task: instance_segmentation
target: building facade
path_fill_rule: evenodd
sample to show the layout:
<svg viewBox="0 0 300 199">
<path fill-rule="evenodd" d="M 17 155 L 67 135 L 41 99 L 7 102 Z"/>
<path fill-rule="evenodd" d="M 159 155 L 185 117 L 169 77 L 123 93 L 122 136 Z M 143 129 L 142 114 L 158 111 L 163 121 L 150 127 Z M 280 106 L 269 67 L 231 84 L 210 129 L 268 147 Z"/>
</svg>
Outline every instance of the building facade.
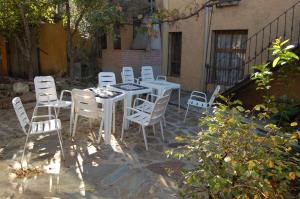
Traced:
<svg viewBox="0 0 300 199">
<path fill-rule="evenodd" d="M 285 37 L 285 39 L 289 39 L 294 36 L 293 32 L 299 31 L 299 21 L 293 19 L 300 19 L 300 13 L 291 9 L 299 0 L 242 0 L 237 2 L 230 6 L 214 6 L 200 12 L 197 16 L 170 24 L 162 24 L 162 71 L 167 75 L 169 80 L 180 83 L 184 90 L 204 90 L 214 86 L 214 83 L 224 84 L 225 87 L 229 86 L 243 76 L 249 69 L 235 67 L 248 58 L 261 53 L 261 57 L 254 61 L 249 62 L 248 65 L 260 64 L 268 59 L 262 55 L 267 53 L 265 47 L 277 37 Z M 162 8 L 171 10 L 176 9 L 181 13 L 188 13 L 190 6 L 194 4 L 194 0 L 162 0 Z M 278 28 L 285 26 L 286 30 L 290 25 L 292 30 L 279 32 Z M 196 0 L 200 5 L 205 3 L 205 0 Z M 290 8 L 287 16 L 282 15 Z M 252 41 L 246 40 L 256 35 Z M 267 25 L 274 21 L 270 26 Z M 275 30 L 277 27 L 277 34 Z"/>
</svg>

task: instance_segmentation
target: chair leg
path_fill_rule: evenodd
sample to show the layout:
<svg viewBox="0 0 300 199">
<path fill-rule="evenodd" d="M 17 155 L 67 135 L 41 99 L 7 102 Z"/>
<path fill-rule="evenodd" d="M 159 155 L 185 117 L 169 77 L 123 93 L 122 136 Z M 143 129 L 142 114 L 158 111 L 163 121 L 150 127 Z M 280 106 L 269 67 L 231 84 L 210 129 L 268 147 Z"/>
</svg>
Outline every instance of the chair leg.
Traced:
<svg viewBox="0 0 300 199">
<path fill-rule="evenodd" d="M 184 121 L 185 123 L 186 119 L 188 112 L 190 104 L 189 103 L 185 114 Z"/>
<path fill-rule="evenodd" d="M 60 107 L 58 107 L 57 110 L 57 118 L 59 115 L 60 111 Z"/>
<path fill-rule="evenodd" d="M 147 137 L 146 138 L 145 128 L 146 127 L 142 126 L 143 134 L 145 144 L 146 150 L 148 150 Z"/>
<path fill-rule="evenodd" d="M 55 117 L 56 118 L 58 118 L 57 109 L 54 107 L 53 106 Z"/>
<path fill-rule="evenodd" d="M 125 125 L 125 118 L 126 120 L 125 116 L 123 119 L 122 126 L 121 140 L 122 141 L 123 141 L 124 131 L 125 126 L 124 128 Z"/>
<path fill-rule="evenodd" d="M 72 129 L 73 121 L 74 117 L 73 119 L 74 115 L 73 117 L 74 114 L 72 109 L 71 111 L 70 116 L 70 138 L 72 135 Z"/>
<path fill-rule="evenodd" d="M 76 136 L 75 135 L 78 118 L 78 116 L 79 115 L 75 114 L 75 118 L 73 130 L 72 137 Z"/>
<path fill-rule="evenodd" d="M 166 122 L 165 116 L 163 116 L 163 121 L 165 129 L 167 127 Z"/>
<path fill-rule="evenodd" d="M 114 103 L 113 108 L 113 134 L 115 134 L 115 129 L 116 115 L 116 106 Z"/>
<path fill-rule="evenodd" d="M 155 134 L 156 136 L 156 132 L 155 125 L 152 125 L 153 129 L 154 136 Z"/>
<path fill-rule="evenodd" d="M 163 121 L 161 119 L 160 124 L 161 131 L 162 137 L 163 142 L 164 140 L 164 132 L 163 125 Z"/>
<path fill-rule="evenodd" d="M 22 165 L 24 157 L 27 144 L 29 136 L 29 133 L 27 133 L 26 140 L 24 146 L 23 153 L 21 159 L 21 167 L 24 167 Z M 30 131 L 29 130 L 29 132 L 30 132 Z"/>
<path fill-rule="evenodd" d="M 57 130 L 57 132 L 58 136 L 61 149 L 62 158 L 65 159 L 63 148 L 62 143 L 61 131 L 59 130 Z"/>
<path fill-rule="evenodd" d="M 103 119 L 101 119 L 100 127 L 99 132 L 97 143 L 100 143 L 101 138 L 103 129 Z"/>
<path fill-rule="evenodd" d="M 139 133 L 141 133 L 142 127 L 143 126 L 139 125 Z"/>
</svg>

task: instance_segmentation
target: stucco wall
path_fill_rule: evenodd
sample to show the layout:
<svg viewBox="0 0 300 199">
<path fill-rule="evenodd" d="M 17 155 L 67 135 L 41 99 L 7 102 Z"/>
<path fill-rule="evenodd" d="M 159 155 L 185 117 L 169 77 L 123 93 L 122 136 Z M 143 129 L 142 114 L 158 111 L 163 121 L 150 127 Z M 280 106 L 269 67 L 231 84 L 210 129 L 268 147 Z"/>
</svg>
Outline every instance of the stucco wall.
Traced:
<svg viewBox="0 0 300 199">
<path fill-rule="evenodd" d="M 167 72 L 168 58 L 168 32 L 182 32 L 182 48 L 181 71 L 181 76 L 178 78 L 169 77 L 170 80 L 180 82 L 184 90 L 203 90 L 205 86 L 204 52 L 204 37 L 205 27 L 204 12 L 201 12 L 199 16 L 183 21 L 177 22 L 174 24 L 167 25 L 167 24 L 162 25 L 163 35 L 163 70 L 165 74 Z M 243 29 L 248 30 L 248 37 L 254 33 L 255 33 L 295 3 L 298 0 L 242 0 L 238 6 L 219 8 L 214 8 L 211 30 L 239 30 Z M 193 2 L 193 0 L 188 0 L 184 1 L 180 0 L 164 0 L 163 4 L 164 8 L 171 9 L 178 9 L 183 12 L 189 3 Z M 204 3 L 204 0 L 197 0 L 197 2 Z"/>
</svg>

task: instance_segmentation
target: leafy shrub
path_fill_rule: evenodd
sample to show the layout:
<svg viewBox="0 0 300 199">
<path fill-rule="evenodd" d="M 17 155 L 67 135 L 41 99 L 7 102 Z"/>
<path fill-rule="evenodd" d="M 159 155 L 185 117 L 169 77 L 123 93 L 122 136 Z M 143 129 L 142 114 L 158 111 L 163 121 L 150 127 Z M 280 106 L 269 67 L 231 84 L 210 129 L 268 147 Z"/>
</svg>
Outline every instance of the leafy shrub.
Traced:
<svg viewBox="0 0 300 199">
<path fill-rule="evenodd" d="M 270 95 L 270 83 L 273 79 L 273 73 L 269 63 L 258 67 L 253 77 L 257 84 L 257 88 L 265 90 L 266 96 L 264 96 L 265 103 L 256 105 L 252 110 L 245 110 L 239 100 L 233 101 L 221 96 L 220 97 L 224 102 L 217 105 L 212 115 L 203 118 L 201 124 L 205 129 L 195 137 L 188 138 L 188 145 L 180 147 L 174 150 L 168 151 L 168 154 L 173 156 L 179 159 L 183 159 L 190 162 L 192 166 L 190 168 L 183 170 L 181 184 L 182 188 L 182 196 L 186 198 L 201 198 L 204 189 L 208 194 L 212 198 L 285 198 L 299 192 L 296 188 L 300 183 L 300 153 L 297 152 L 298 139 L 300 135 L 298 131 L 287 132 L 270 122 L 268 122 L 271 116 L 278 113 L 278 107 L 276 107 L 275 97 Z M 276 57 L 272 67 L 282 66 L 289 64 L 299 58 L 288 50 L 292 47 L 284 47 L 287 42 L 282 42 L 276 39 L 272 49 Z M 298 125 L 295 121 L 289 124 L 293 127 Z"/>
</svg>

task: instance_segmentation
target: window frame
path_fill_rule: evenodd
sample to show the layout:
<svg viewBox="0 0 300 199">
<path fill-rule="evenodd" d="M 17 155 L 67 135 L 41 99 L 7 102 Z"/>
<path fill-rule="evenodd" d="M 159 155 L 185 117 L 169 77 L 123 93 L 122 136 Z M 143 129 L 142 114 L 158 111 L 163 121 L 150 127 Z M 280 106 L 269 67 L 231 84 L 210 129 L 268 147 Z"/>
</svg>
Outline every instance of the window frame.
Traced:
<svg viewBox="0 0 300 199">
<path fill-rule="evenodd" d="M 168 76 L 175 77 L 180 77 L 181 75 L 182 57 L 182 32 L 169 32 L 168 37 L 168 59 L 167 72 Z M 176 52 L 174 53 L 180 55 L 178 60 L 177 60 L 179 65 L 179 69 L 175 69 L 175 71 L 178 70 L 178 73 L 172 71 L 174 70 L 172 67 L 172 56 L 174 52 L 172 52 L 177 50 L 181 51 L 180 52 Z M 173 46 L 173 41 L 179 38 L 180 38 L 180 42 L 179 40 L 180 45 L 176 48 L 174 48 L 175 44 Z M 178 38 L 173 39 L 172 36 L 173 34 L 176 38 L 178 35 Z"/>
<path fill-rule="evenodd" d="M 213 30 L 213 35 L 211 43 L 210 58 L 210 64 L 209 68 L 210 72 L 208 73 L 207 82 L 210 83 L 218 83 L 224 85 L 230 85 L 230 82 L 233 82 L 235 76 L 233 71 L 235 71 L 237 75 L 236 79 L 237 78 L 241 78 L 239 76 L 243 75 L 245 69 L 240 67 L 246 59 L 247 49 L 247 44 L 243 43 L 246 42 L 248 37 L 248 30 L 244 29 L 240 29 L 236 30 L 234 28 L 230 30 Z M 221 43 L 225 42 L 225 48 L 218 48 L 219 37 L 222 35 L 230 35 L 230 42 L 229 44 L 230 48 L 227 48 L 228 41 L 224 41 Z M 219 52 L 225 54 L 224 58 L 225 62 L 224 66 L 219 67 L 218 62 L 219 57 L 218 56 Z M 233 48 L 233 44 L 239 40 L 234 40 L 234 35 L 242 35 L 239 48 Z M 237 63 L 234 56 L 238 55 L 239 53 L 241 58 Z M 221 78 L 219 78 L 220 73 L 224 73 Z M 228 55 L 229 59 L 226 58 Z"/>
</svg>

